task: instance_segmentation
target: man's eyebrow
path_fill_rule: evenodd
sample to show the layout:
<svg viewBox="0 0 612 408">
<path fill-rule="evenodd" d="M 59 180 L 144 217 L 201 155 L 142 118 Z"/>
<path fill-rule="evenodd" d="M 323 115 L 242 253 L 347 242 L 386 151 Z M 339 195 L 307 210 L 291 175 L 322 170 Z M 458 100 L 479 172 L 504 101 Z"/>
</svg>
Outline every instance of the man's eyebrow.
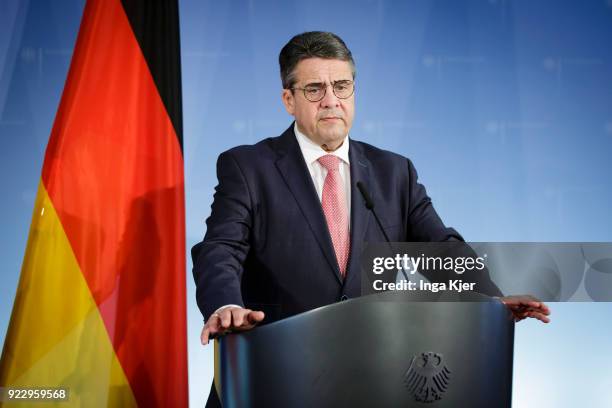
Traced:
<svg viewBox="0 0 612 408">
<path fill-rule="evenodd" d="M 321 86 L 325 85 L 324 82 L 311 82 L 309 83 L 308 83 L 304 86 Z"/>
<path fill-rule="evenodd" d="M 324 86 L 327 84 L 324 82 L 311 82 L 309 83 L 308 83 L 304 86 Z M 350 79 L 341 79 L 333 81 L 332 80 L 332 84 L 339 83 L 345 83 L 352 82 L 352 80 Z"/>
</svg>

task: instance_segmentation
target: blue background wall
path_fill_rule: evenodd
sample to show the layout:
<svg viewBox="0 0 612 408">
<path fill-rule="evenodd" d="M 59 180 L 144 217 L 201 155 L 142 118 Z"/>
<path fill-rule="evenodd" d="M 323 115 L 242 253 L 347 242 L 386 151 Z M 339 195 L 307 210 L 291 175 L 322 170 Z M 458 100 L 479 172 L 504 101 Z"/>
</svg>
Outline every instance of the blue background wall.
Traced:
<svg viewBox="0 0 612 408">
<path fill-rule="evenodd" d="M 473 241 L 612 241 L 612 11 L 612 0 L 469 0 L 237 1 L 181 1 L 183 75 L 188 248 L 202 238 L 216 180 L 213 169 L 217 155 L 227 148 L 280 134 L 292 121 L 281 105 L 277 55 L 288 38 L 299 32 L 318 29 L 337 32 L 352 49 L 357 65 L 356 119 L 350 136 L 406 155 L 413 160 L 443 219 Z M 3 193 L 0 202 L 0 341 L 3 342 L 17 284 L 44 153 L 70 61 L 84 1 L 0 0 L 0 183 Z M 518 407 L 612 407 L 612 353 L 608 352 L 612 329 L 612 303 L 584 304 L 553 304 L 553 323 L 547 326 L 529 321 L 516 326 L 514 405 Z M 201 319 L 195 303 L 189 259 L 187 275 L 188 284 L 190 399 L 200 407 L 206 396 L 212 376 L 212 349 L 198 344 Z"/>
</svg>

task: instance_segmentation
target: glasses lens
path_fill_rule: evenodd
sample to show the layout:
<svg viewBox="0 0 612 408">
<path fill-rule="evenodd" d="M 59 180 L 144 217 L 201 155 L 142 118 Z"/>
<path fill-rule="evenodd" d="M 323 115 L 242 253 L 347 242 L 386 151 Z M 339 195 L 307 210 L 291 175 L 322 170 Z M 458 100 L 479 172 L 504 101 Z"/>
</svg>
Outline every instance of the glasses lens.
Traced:
<svg viewBox="0 0 612 408">
<path fill-rule="evenodd" d="M 335 83 L 334 82 L 333 89 L 334 93 L 337 97 L 342 99 L 350 97 L 353 93 L 354 89 L 354 83 L 351 81 L 339 81 Z"/>
<path fill-rule="evenodd" d="M 315 102 L 321 100 L 324 96 L 325 92 L 325 88 L 321 86 L 314 86 L 310 85 L 312 86 L 306 86 L 304 89 L 304 93 L 307 100 Z"/>
</svg>

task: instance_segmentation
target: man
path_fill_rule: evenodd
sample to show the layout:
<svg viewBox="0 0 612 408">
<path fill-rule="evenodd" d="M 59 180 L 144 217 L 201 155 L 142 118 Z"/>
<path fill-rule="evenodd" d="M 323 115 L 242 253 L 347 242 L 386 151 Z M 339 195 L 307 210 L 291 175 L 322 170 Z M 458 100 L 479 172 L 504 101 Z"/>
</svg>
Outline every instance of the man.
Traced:
<svg viewBox="0 0 612 408">
<path fill-rule="evenodd" d="M 217 162 L 218 183 L 204 240 L 192 249 L 198 304 L 206 322 L 200 338 L 205 345 L 211 336 L 231 330 L 248 330 L 259 322 L 273 321 L 321 306 L 361 295 L 359 258 L 364 242 L 384 241 L 383 233 L 365 206 L 356 184 L 360 181 L 372 196 L 384 230 L 391 241 L 436 241 L 463 240 L 455 230 L 444 226 L 425 191 L 410 160 L 398 155 L 348 138 L 354 115 L 354 91 L 355 65 L 350 51 L 338 36 L 324 32 L 308 32 L 296 36 L 282 49 L 279 59 L 283 87 L 282 100 L 287 111 L 296 121 L 279 137 L 266 139 L 254 145 L 237 147 L 221 154 Z M 548 308 L 532 297 L 501 298 L 512 310 L 517 320 L 532 316 L 547 323 Z M 476 277 L 478 291 L 491 296 L 502 296 L 486 274 Z"/>
</svg>

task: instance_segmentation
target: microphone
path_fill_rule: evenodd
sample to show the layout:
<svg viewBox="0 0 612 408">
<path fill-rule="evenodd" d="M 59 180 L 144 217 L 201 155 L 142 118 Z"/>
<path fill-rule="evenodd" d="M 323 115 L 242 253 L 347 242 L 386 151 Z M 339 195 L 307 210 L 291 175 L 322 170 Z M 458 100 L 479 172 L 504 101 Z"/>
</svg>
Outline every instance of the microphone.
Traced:
<svg viewBox="0 0 612 408">
<path fill-rule="evenodd" d="M 360 180 L 356 184 L 363 198 L 365 203 L 365 207 L 372 212 L 377 223 L 384 236 L 385 240 L 390 244 L 390 240 L 387 235 L 377 214 L 374 210 L 374 203 L 371 198 L 364 184 Z"/>
<path fill-rule="evenodd" d="M 374 203 L 364 184 L 359 180 L 356 185 L 360 192 L 364 200 L 365 207 L 371 211 L 380 229 L 383 234 L 385 239 L 389 246 L 393 253 L 393 247 L 389 238 L 385 231 L 379 218 L 374 208 Z M 401 271 L 407 282 L 409 279 L 404 268 L 401 268 Z"/>
</svg>

